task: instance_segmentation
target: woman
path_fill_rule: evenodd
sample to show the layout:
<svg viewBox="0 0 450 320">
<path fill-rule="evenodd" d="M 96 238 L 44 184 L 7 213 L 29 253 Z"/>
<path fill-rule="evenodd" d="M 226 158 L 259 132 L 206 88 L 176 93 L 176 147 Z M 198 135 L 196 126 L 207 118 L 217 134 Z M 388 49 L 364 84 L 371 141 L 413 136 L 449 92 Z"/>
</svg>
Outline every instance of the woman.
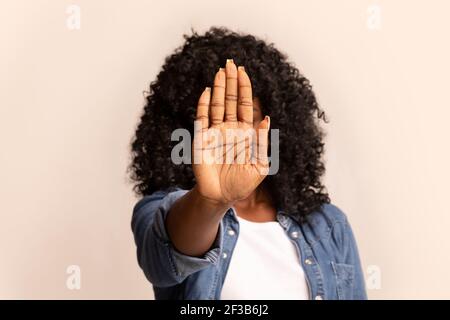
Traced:
<svg viewBox="0 0 450 320">
<path fill-rule="evenodd" d="M 223 28 L 213 28 L 203 35 L 185 36 L 185 44 L 168 57 L 156 80 L 151 85 L 145 108 L 132 145 L 132 177 L 136 183 L 135 190 L 143 197 L 134 208 L 132 226 L 137 246 L 138 262 L 152 285 L 157 299 L 366 299 L 364 281 L 355 240 L 346 216 L 332 204 L 320 180 L 323 173 L 323 134 L 317 123 L 326 118 L 317 103 L 308 81 L 274 46 L 252 36 L 235 33 Z M 193 144 L 193 159 L 204 159 L 209 155 L 221 154 L 236 160 L 243 149 L 244 161 L 205 161 L 177 164 L 170 158 L 175 142 L 171 140 L 172 131 L 184 127 L 204 145 Z M 277 173 L 268 175 L 269 128 L 279 129 L 279 154 L 269 155 L 280 163 Z M 225 139 L 211 139 L 211 132 L 225 133 L 256 128 L 255 140 L 245 139 L 231 144 Z M 252 153 L 251 145 L 263 152 Z M 199 124 L 193 132 L 195 119 Z"/>
</svg>

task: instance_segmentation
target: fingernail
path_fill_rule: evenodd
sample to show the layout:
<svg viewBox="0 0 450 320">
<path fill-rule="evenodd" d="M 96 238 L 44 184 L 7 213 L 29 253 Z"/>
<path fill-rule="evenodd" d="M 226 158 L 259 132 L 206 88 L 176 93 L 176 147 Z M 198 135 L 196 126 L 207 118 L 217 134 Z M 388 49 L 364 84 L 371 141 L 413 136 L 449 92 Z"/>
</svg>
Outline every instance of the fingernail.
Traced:
<svg viewBox="0 0 450 320">
<path fill-rule="evenodd" d="M 229 63 L 233 63 L 233 59 L 227 59 L 226 61 L 227 65 Z"/>
<path fill-rule="evenodd" d="M 245 71 L 245 70 L 244 66 L 240 66 L 239 65 L 238 70 Z"/>
<path fill-rule="evenodd" d="M 211 90 L 211 88 L 210 87 L 206 87 L 205 90 L 206 92 L 210 92 Z"/>
<path fill-rule="evenodd" d="M 219 68 L 219 71 L 224 71 L 226 69 L 223 68 Z"/>
</svg>

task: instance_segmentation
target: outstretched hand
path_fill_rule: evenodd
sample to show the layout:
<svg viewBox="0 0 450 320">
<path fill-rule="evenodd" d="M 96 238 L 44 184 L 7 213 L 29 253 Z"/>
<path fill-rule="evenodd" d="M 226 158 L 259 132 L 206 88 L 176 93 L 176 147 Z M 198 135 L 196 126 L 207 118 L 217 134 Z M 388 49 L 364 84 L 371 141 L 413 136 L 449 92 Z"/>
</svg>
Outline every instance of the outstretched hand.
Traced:
<svg viewBox="0 0 450 320">
<path fill-rule="evenodd" d="M 254 124 L 252 87 L 250 79 L 243 67 L 237 68 L 232 60 L 227 60 L 226 67 L 219 70 L 215 75 L 213 91 L 206 87 L 198 101 L 193 149 L 193 170 L 196 178 L 198 191 L 205 198 L 222 203 L 231 203 L 248 197 L 264 179 L 268 172 L 268 159 L 267 154 L 270 119 L 267 115 L 261 122 Z"/>
</svg>

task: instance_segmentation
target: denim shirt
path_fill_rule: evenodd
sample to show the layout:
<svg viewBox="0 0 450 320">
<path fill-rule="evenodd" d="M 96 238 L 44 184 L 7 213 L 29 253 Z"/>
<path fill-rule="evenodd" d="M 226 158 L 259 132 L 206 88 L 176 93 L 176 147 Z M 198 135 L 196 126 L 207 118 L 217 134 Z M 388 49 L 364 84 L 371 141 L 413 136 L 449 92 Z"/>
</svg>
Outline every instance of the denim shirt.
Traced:
<svg viewBox="0 0 450 320">
<path fill-rule="evenodd" d="M 220 299 L 222 287 L 239 233 L 239 226 L 234 210 L 230 208 L 221 220 L 217 236 L 210 250 L 201 257 L 188 256 L 176 250 L 171 242 L 165 227 L 166 216 L 173 203 L 187 192 L 187 190 L 178 190 L 170 193 L 159 191 L 143 198 L 136 205 L 133 212 L 132 227 L 137 248 L 138 262 L 148 280 L 152 283 L 156 299 L 184 299 L 189 300 L 200 299 L 204 300 Z M 337 300 L 354 299 L 367 299 L 362 271 L 356 243 L 350 226 L 344 213 L 334 205 L 324 204 L 321 209 L 308 215 L 307 222 L 299 223 L 281 211 L 277 212 L 277 219 L 297 249 L 299 258 L 304 271 L 309 289 L 309 297 L 316 300 L 329 299 Z"/>
</svg>

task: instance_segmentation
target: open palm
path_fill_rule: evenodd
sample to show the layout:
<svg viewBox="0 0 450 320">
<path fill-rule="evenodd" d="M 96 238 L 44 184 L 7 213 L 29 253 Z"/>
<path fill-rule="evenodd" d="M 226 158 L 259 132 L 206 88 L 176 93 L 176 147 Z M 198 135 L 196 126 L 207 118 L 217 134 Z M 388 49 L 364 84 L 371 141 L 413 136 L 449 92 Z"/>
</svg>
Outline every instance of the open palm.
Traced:
<svg viewBox="0 0 450 320">
<path fill-rule="evenodd" d="M 228 203 L 246 198 L 253 192 L 266 176 L 268 169 L 267 149 L 270 121 L 269 116 L 254 126 L 253 119 L 253 103 L 251 82 L 243 67 L 236 68 L 232 60 L 227 60 L 225 69 L 220 69 L 215 76 L 213 93 L 208 87 L 203 92 L 198 102 L 193 150 L 194 156 L 193 168 L 197 183 L 197 188 L 203 196 L 212 200 Z M 252 129 L 256 129 L 256 134 L 252 135 Z"/>
</svg>

